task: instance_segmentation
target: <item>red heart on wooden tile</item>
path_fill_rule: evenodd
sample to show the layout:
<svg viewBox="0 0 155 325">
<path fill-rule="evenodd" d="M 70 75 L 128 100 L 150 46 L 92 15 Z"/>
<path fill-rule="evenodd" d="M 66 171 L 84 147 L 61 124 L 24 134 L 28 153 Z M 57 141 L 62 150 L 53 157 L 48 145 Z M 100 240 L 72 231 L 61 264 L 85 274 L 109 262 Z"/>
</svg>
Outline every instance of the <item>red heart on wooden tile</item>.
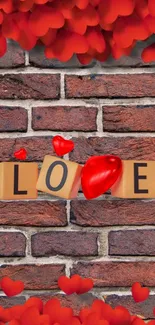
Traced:
<svg viewBox="0 0 155 325">
<path fill-rule="evenodd" d="M 15 296 L 21 293 L 24 289 L 24 283 L 21 281 L 14 281 L 10 278 L 8 277 L 4 277 L 1 281 L 1 288 L 5 294 L 9 297 Z"/>
<path fill-rule="evenodd" d="M 14 153 L 15 158 L 19 160 L 25 160 L 27 156 L 27 151 L 23 148 L 21 148 L 21 149 L 15 152 Z"/>
<path fill-rule="evenodd" d="M 68 153 L 74 149 L 74 145 L 73 141 L 64 139 L 63 137 L 59 136 L 54 136 L 52 140 L 52 144 L 56 153 L 58 156 L 62 156 Z"/>
<path fill-rule="evenodd" d="M 144 300 L 148 299 L 149 295 L 149 291 L 150 292 L 148 288 L 147 287 L 143 288 L 139 282 L 137 282 L 133 284 L 132 287 L 132 292 L 133 300 L 134 298 L 135 302 L 139 303 L 138 302 L 146 301 Z"/>
</svg>

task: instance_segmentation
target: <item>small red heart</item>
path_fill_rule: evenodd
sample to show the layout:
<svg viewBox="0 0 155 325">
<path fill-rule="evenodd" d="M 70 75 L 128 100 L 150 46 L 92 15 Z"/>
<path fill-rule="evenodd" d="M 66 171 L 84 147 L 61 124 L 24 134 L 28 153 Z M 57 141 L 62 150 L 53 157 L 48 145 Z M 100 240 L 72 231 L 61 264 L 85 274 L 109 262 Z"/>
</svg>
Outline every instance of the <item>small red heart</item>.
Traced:
<svg viewBox="0 0 155 325">
<path fill-rule="evenodd" d="M 78 290 L 81 286 L 82 280 L 80 276 L 78 275 L 74 275 L 70 278 L 66 277 L 68 276 L 63 276 L 59 277 L 58 281 L 58 285 L 60 289 L 64 292 L 69 295 L 74 293 L 78 291 Z"/>
<path fill-rule="evenodd" d="M 134 298 L 135 302 L 139 303 L 138 302 L 146 301 L 144 300 L 148 299 L 149 295 L 149 291 L 150 292 L 148 288 L 147 287 L 143 288 L 139 282 L 137 282 L 133 284 L 132 287 L 132 292 L 133 300 Z"/>
<path fill-rule="evenodd" d="M 1 288 L 5 294 L 9 297 L 15 296 L 21 293 L 24 289 L 24 283 L 21 281 L 14 281 L 10 278 L 6 276 L 7 277 L 4 277 L 1 281 Z"/>
<path fill-rule="evenodd" d="M 114 325 L 127 325 L 131 324 L 131 317 L 129 312 L 125 307 L 121 306 L 116 306 L 113 311 L 112 313 L 111 324 Z"/>
<path fill-rule="evenodd" d="M 52 140 L 52 144 L 56 153 L 58 156 L 62 156 L 70 152 L 74 149 L 74 145 L 73 141 L 64 139 L 63 137 L 59 136 L 54 136 Z"/>
<path fill-rule="evenodd" d="M 15 152 L 14 153 L 15 158 L 19 160 L 25 160 L 27 155 L 27 151 L 23 148 L 21 148 L 21 149 Z"/>
<path fill-rule="evenodd" d="M 92 289 L 94 284 L 93 283 L 92 279 L 88 278 L 84 278 L 83 280 L 81 277 L 81 284 L 79 289 L 77 290 L 76 291 L 77 294 L 83 294 L 91 290 Z"/>
<path fill-rule="evenodd" d="M 82 189 L 84 194 L 87 199 L 92 199 L 97 197 L 104 193 L 109 189 L 111 188 L 121 174 L 122 172 L 122 163 L 120 158 L 116 156 L 110 155 L 106 155 L 104 156 L 94 156 L 88 159 L 82 170 L 81 179 Z"/>
</svg>

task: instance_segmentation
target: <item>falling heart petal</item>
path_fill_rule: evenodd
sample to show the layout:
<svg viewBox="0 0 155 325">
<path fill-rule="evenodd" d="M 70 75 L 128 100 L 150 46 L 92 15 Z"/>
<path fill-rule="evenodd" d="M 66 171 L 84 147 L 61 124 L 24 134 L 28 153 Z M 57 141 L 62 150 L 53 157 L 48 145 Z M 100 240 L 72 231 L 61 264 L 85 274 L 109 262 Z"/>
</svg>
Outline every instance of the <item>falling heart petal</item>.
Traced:
<svg viewBox="0 0 155 325">
<path fill-rule="evenodd" d="M 14 152 L 14 157 L 17 159 L 21 160 L 25 160 L 27 156 L 27 151 L 23 148 L 22 148 L 18 151 Z"/>
<path fill-rule="evenodd" d="M 148 288 L 145 287 L 143 288 L 140 283 L 137 282 L 133 284 L 132 287 L 132 292 L 133 300 L 134 298 L 135 302 L 139 303 L 138 302 L 146 301 L 144 300 L 148 299 L 149 295 L 149 291 L 150 292 Z"/>
<path fill-rule="evenodd" d="M 15 296 L 21 293 L 24 289 L 24 283 L 21 281 L 14 281 L 10 278 L 8 277 L 4 277 L 1 281 L 1 288 L 5 294 L 9 297 Z"/>
<path fill-rule="evenodd" d="M 64 139 L 63 137 L 59 136 L 54 136 L 52 140 L 52 144 L 56 153 L 58 156 L 62 156 L 68 153 L 74 149 L 74 145 L 73 141 Z"/>
</svg>

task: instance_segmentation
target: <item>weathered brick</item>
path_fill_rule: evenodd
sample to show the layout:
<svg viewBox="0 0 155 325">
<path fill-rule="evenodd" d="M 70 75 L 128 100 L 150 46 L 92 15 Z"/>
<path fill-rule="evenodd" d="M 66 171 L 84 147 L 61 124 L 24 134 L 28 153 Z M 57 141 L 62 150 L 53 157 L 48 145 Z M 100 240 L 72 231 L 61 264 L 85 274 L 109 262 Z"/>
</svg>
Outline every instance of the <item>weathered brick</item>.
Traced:
<svg viewBox="0 0 155 325">
<path fill-rule="evenodd" d="M 155 143 L 155 138 L 151 137 L 141 137 L 137 138 L 128 136 L 129 137 L 102 137 L 100 138 L 96 137 L 92 137 L 87 139 L 83 137 L 74 139 L 75 145 L 74 151 L 70 155 L 70 160 L 76 161 L 80 163 L 84 163 L 91 156 L 98 155 L 113 154 L 118 156 L 122 159 L 126 159 L 149 160 L 155 160 L 155 149 L 154 151 Z"/>
<path fill-rule="evenodd" d="M 21 107 L 11 107 L 5 106 L 7 107 L 0 107 L 0 132 L 6 132 L 15 131 L 26 132 L 27 130 L 28 119 L 27 110 Z"/>
<path fill-rule="evenodd" d="M 25 256 L 26 242 L 26 238 L 23 233 L 17 232 L 0 232 L 0 256 L 7 257 L 23 257 Z"/>
<path fill-rule="evenodd" d="M 108 236 L 109 252 L 110 255 L 119 255 L 123 256 L 130 255 L 139 255 L 146 256 L 144 255 L 153 256 L 155 255 L 155 231 L 153 230 L 138 230 L 133 230 L 115 231 L 111 231 Z"/>
<path fill-rule="evenodd" d="M 153 105 L 142 105 L 132 106 L 125 105 L 121 106 L 104 106 L 103 109 L 103 127 L 104 131 L 113 132 L 145 132 L 149 131 L 151 132 L 155 131 L 155 113 L 154 115 L 155 106 Z"/>
<path fill-rule="evenodd" d="M 37 107 L 33 108 L 32 119 L 32 128 L 35 130 L 53 130 L 70 131 L 74 130 L 79 131 L 96 131 L 97 129 L 96 120 L 97 112 L 97 108 L 93 107 L 76 107 L 66 106 L 62 107 L 58 106 L 58 107 L 54 106 L 56 107 Z"/>
<path fill-rule="evenodd" d="M 52 256 L 56 255 L 77 256 L 95 256 L 98 254 L 98 250 L 97 241 L 98 235 L 94 233 L 74 232 L 69 231 L 67 232 L 61 231 L 53 232 L 55 231 L 51 232 L 43 232 L 32 235 L 31 243 L 32 245 L 32 255 L 35 256 Z"/>
<path fill-rule="evenodd" d="M 84 262 L 80 262 L 73 266 L 72 270 L 72 274 L 78 274 L 84 277 L 91 277 L 94 282 L 96 287 L 131 287 L 134 282 L 140 282 L 141 284 L 145 284 L 145 286 L 155 286 L 155 262 L 138 262 L 140 261 L 132 262 L 122 262 L 121 260 L 118 262 L 112 261 L 102 262 L 89 262 L 91 263 Z"/>
<path fill-rule="evenodd" d="M 72 294 L 71 296 L 60 294 L 51 293 L 50 295 L 48 294 L 44 294 L 34 295 L 41 298 L 44 303 L 48 301 L 50 299 L 54 297 L 59 299 L 61 303 L 61 306 L 65 307 L 69 307 L 73 308 L 74 312 L 74 314 L 77 314 L 80 310 L 82 308 L 86 307 L 91 306 L 92 302 L 97 298 L 94 294 L 92 295 L 91 293 L 87 293 L 83 295 Z"/>
<path fill-rule="evenodd" d="M 58 74 L 43 74 L 39 73 L 35 74 L 26 73 L 24 74 L 21 73 L 17 74 L 10 74 L 0 75 L 0 85 L 1 83 L 0 92 L 0 99 L 58 99 L 60 94 L 60 75 Z"/>
<path fill-rule="evenodd" d="M 106 303 L 110 304 L 113 308 L 119 305 L 126 307 L 130 312 L 133 315 L 138 315 L 144 318 L 145 319 L 150 319 L 155 318 L 154 314 L 153 316 L 153 311 L 154 307 L 155 297 L 154 295 L 150 295 L 148 299 L 146 301 L 139 303 L 135 303 L 135 302 L 132 296 L 126 295 L 128 296 L 115 294 L 113 295 L 107 295 L 106 300 L 105 298 Z"/>
<path fill-rule="evenodd" d="M 11 161 L 15 160 L 13 154 L 16 151 L 23 147 L 27 150 L 27 156 L 26 160 L 29 161 L 43 161 L 45 155 L 47 154 L 51 155 L 55 155 L 52 145 L 52 137 L 48 136 L 43 137 L 39 136 L 41 137 L 30 137 L 5 139 L 5 138 L 0 140 L 0 161 Z"/>
<path fill-rule="evenodd" d="M 24 52 L 15 42 L 9 41 L 8 43 L 7 50 L 6 54 L 4 56 L 0 58 L 0 68 L 12 68 L 24 66 L 25 62 L 25 56 Z"/>
<path fill-rule="evenodd" d="M 67 224 L 66 208 L 65 205 L 66 205 L 65 201 L 46 201 L 40 200 L 42 201 L 22 201 L 0 202 L 0 225 L 29 226 L 39 226 L 43 227 L 58 226 L 66 226 Z"/>
<path fill-rule="evenodd" d="M 59 265 L 45 264 L 41 265 L 41 264 L 34 265 L 36 264 L 32 264 L 22 265 L 24 264 L 16 265 L 6 265 L 4 264 L 0 266 L 0 278 L 6 276 L 10 277 L 14 280 L 20 280 L 24 281 L 25 289 L 34 290 L 39 290 L 54 289 L 58 288 L 57 283 L 59 276 L 64 275 L 65 275 L 65 265 L 63 264 Z"/>
<path fill-rule="evenodd" d="M 154 211 L 155 209 L 155 201 L 139 200 L 113 200 L 107 199 L 109 200 L 91 200 L 93 201 L 85 200 L 73 200 L 71 203 L 71 212 L 70 219 L 71 223 L 81 226 L 103 227 L 107 226 L 120 225 L 155 225 Z"/>
<path fill-rule="evenodd" d="M 92 74 L 86 76 L 76 75 L 65 75 L 66 98 L 80 98 L 82 97 L 87 98 L 97 97 L 95 98 L 118 98 L 123 97 L 121 98 L 142 97 L 155 97 L 155 90 L 154 86 L 155 78 L 155 74 L 151 73 L 140 73 L 138 74 L 106 74 L 102 75 Z"/>
<path fill-rule="evenodd" d="M 27 299 L 23 296 L 16 297 L 12 297 L 0 296 L 0 306 L 2 306 L 4 308 L 9 308 L 13 306 L 19 305 L 20 304 L 24 304 L 26 300 Z"/>
</svg>

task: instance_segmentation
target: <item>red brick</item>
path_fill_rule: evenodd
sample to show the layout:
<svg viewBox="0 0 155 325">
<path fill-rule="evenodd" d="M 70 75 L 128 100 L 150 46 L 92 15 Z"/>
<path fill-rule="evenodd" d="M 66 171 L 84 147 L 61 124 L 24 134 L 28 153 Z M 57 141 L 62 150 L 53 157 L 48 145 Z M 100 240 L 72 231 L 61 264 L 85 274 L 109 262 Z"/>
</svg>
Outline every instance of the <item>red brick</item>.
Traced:
<svg viewBox="0 0 155 325">
<path fill-rule="evenodd" d="M 20 280 L 24 281 L 25 289 L 32 290 L 37 290 L 56 289 L 58 288 L 57 283 L 59 276 L 64 275 L 65 275 L 65 265 L 63 264 L 56 265 L 48 264 L 43 265 L 39 264 L 35 265 L 36 264 L 32 264 L 26 265 L 21 264 L 19 265 L 1 265 L 0 268 L 0 278 L 6 276 L 10 277 L 14 280 Z"/>
<path fill-rule="evenodd" d="M 20 131 L 22 132 L 27 131 L 28 118 L 27 111 L 27 110 L 21 107 L 9 107 L 5 106 L 7 107 L 0 107 L 0 132 Z"/>
<path fill-rule="evenodd" d="M 82 295 L 73 294 L 70 296 L 62 294 L 57 294 L 51 293 L 50 295 L 48 294 L 40 294 L 36 296 L 39 297 L 44 301 L 42 302 L 46 302 L 50 299 L 53 298 L 57 298 L 60 300 L 61 304 L 61 306 L 65 307 L 69 307 L 73 308 L 75 316 L 80 310 L 80 309 L 86 307 L 91 306 L 92 302 L 97 298 L 94 294 L 89 293 Z"/>
<path fill-rule="evenodd" d="M 20 74 L 10 74 L 0 75 L 0 85 L 1 83 L 0 92 L 0 99 L 58 99 L 60 94 L 60 78 L 59 74 L 29 74 L 31 73 L 24 74 L 18 73 Z"/>
<path fill-rule="evenodd" d="M 67 224 L 66 208 L 65 205 L 66 205 L 65 201 L 46 201 L 40 200 L 42 201 L 12 201 L 10 202 L 6 201 L 0 202 L 0 225 L 29 226 L 39 226 L 43 227 L 58 226 L 66 226 Z"/>
<path fill-rule="evenodd" d="M 11 161 L 15 158 L 13 158 L 13 153 L 23 147 L 27 150 L 27 161 L 43 161 L 45 155 L 47 154 L 51 155 L 55 155 L 54 151 L 52 147 L 52 137 L 47 136 L 43 137 L 39 136 L 41 137 L 30 137 L 5 139 L 1 139 L 0 142 L 0 161 Z"/>
<path fill-rule="evenodd" d="M 20 67 L 24 66 L 25 62 L 25 57 L 24 50 L 23 50 L 14 42 L 9 41 L 7 45 L 7 50 L 6 54 L 2 57 L 0 59 L 0 68 L 11 68 Z"/>
<path fill-rule="evenodd" d="M 34 256 L 40 257 L 43 256 L 53 256 L 57 255 L 74 256 L 94 256 L 98 255 L 98 250 L 97 241 L 98 235 L 94 233 L 79 232 L 65 231 L 67 232 L 62 231 L 58 231 L 54 232 L 55 231 L 51 232 L 40 232 L 35 234 L 31 236 L 32 254 Z"/>
<path fill-rule="evenodd" d="M 144 256 L 146 255 L 150 256 L 154 256 L 155 252 L 155 231 L 153 230 L 138 230 L 134 229 L 136 230 L 113 231 L 110 232 L 108 237 L 109 249 L 109 254 L 112 255 L 119 255 L 123 256 L 130 255 L 136 256 L 134 255 L 140 255 Z"/>
<path fill-rule="evenodd" d="M 154 295 L 150 295 L 148 299 L 144 302 L 139 303 L 135 303 L 132 296 L 126 295 L 128 296 L 120 295 L 120 296 L 116 294 L 114 295 L 107 295 L 107 298 L 105 299 L 106 303 L 110 304 L 113 308 L 119 305 L 126 307 L 130 312 L 133 316 L 133 314 L 138 315 L 144 318 L 145 319 L 150 319 L 155 318 L 155 317 L 153 314 L 153 310 L 155 303 L 155 297 Z"/>
<path fill-rule="evenodd" d="M 155 113 L 154 115 L 155 106 L 151 105 L 143 105 L 131 106 L 125 105 L 127 106 L 104 106 L 103 109 L 103 127 L 104 131 L 113 132 L 141 132 L 139 131 L 148 132 L 146 131 L 151 132 L 155 131 Z"/>
<path fill-rule="evenodd" d="M 121 98 L 142 97 L 155 97 L 155 90 L 154 86 L 155 78 L 155 74 L 145 73 L 146 74 L 141 73 L 137 74 L 106 74 L 102 75 L 92 74 L 86 76 L 76 75 L 65 75 L 66 95 L 67 98 L 82 98 L 80 97 L 89 98 L 95 97 L 100 98 L 118 98 L 123 97 Z"/>
<path fill-rule="evenodd" d="M 58 106 L 58 107 L 54 106 L 56 107 L 37 107 L 33 108 L 32 121 L 32 128 L 35 130 L 53 130 L 70 131 L 74 130 L 79 131 L 96 131 L 97 129 L 96 120 L 97 112 L 97 108 L 93 107 L 74 107 L 66 106 L 62 107 Z"/>
<path fill-rule="evenodd" d="M 71 212 L 70 219 L 71 223 L 81 226 L 103 227 L 107 226 L 120 225 L 155 225 L 154 210 L 155 212 L 155 201 L 127 200 L 113 200 L 107 199 L 109 200 L 91 200 L 93 201 L 85 200 L 75 200 L 71 202 Z"/>
<path fill-rule="evenodd" d="M 131 287 L 134 282 L 139 282 L 147 286 L 151 287 L 155 286 L 155 262 L 138 262 L 140 261 L 132 262 L 121 262 L 123 261 L 115 262 L 108 261 L 106 262 L 92 262 L 88 263 L 84 262 L 80 262 L 73 266 L 72 270 L 72 274 L 78 274 L 84 277 L 91 277 L 94 282 L 96 287 Z"/>
<path fill-rule="evenodd" d="M 16 305 L 23 304 L 25 303 L 26 299 L 24 296 L 14 297 L 12 297 L 0 296 L 0 306 L 2 306 L 4 308 L 9 308 Z"/>
<path fill-rule="evenodd" d="M 0 232 L 0 256 L 3 257 L 24 257 L 25 255 L 26 244 L 26 240 L 25 235 L 19 232 Z"/>
<path fill-rule="evenodd" d="M 137 138 L 133 137 L 104 137 L 99 138 L 97 137 L 92 137 L 87 139 L 83 137 L 74 139 L 75 145 L 74 151 L 70 155 L 70 160 L 76 161 L 80 163 L 84 163 L 91 156 L 96 155 L 113 154 L 118 156 L 122 159 L 155 160 L 155 138 L 151 137 L 141 137 Z"/>
</svg>

